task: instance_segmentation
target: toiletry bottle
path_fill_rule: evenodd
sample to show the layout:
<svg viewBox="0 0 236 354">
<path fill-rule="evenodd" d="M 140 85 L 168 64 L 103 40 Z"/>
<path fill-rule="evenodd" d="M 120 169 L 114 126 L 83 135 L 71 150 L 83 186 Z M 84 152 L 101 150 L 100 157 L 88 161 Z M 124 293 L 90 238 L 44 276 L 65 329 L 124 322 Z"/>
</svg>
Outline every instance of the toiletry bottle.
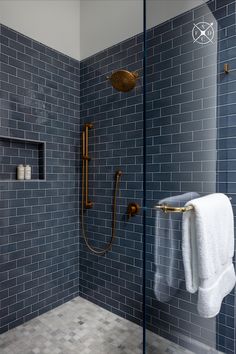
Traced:
<svg viewBox="0 0 236 354">
<path fill-rule="evenodd" d="M 23 164 L 21 164 L 17 166 L 17 180 L 24 180 L 24 168 Z"/>
<path fill-rule="evenodd" d="M 24 176 L 25 180 L 31 180 L 31 166 L 30 165 L 26 165 L 24 168 Z"/>
</svg>

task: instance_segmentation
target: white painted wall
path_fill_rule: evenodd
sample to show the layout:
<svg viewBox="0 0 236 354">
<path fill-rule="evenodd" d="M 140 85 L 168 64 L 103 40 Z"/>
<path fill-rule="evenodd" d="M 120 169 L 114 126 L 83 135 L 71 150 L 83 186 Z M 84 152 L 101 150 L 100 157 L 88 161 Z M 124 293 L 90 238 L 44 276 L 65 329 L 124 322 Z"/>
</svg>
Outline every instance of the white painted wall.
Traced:
<svg viewBox="0 0 236 354">
<path fill-rule="evenodd" d="M 202 4 L 206 1 L 202 0 L 146 0 L 147 6 L 146 5 L 147 13 L 147 27 L 150 28 L 155 26 L 165 21 L 189 10 Z"/>
<path fill-rule="evenodd" d="M 81 0 L 81 49 L 81 60 L 91 55 L 143 31 L 143 0 Z M 204 0 L 147 0 L 147 27 L 150 28 L 197 6 L 204 3 Z"/>
<path fill-rule="evenodd" d="M 28 36 L 76 59 L 80 59 L 80 0 L 0 0 L 0 23 L 12 28 Z"/>
<path fill-rule="evenodd" d="M 76 59 L 83 59 L 104 49 L 120 42 L 138 33 L 142 32 L 143 28 L 143 0 L 0 0 L 0 22 L 24 34 Z M 205 0 L 147 0 L 147 27 L 152 27 L 203 3 Z"/>
<path fill-rule="evenodd" d="M 82 59 L 122 41 L 138 33 L 142 32 L 143 24 L 143 0 L 81 0 L 81 59 Z"/>
</svg>

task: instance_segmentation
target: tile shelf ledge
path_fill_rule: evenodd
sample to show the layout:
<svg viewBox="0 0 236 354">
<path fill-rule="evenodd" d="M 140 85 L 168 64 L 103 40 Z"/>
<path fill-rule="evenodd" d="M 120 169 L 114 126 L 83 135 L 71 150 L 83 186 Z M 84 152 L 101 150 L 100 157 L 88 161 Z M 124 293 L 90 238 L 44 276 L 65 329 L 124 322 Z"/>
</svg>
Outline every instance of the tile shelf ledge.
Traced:
<svg viewBox="0 0 236 354">
<path fill-rule="evenodd" d="M 25 183 L 30 182 L 47 182 L 47 180 L 45 179 L 35 179 L 25 180 L 9 179 L 0 179 L 0 183 L 3 182 L 7 183 L 18 182 L 20 183 L 27 182 Z"/>
</svg>

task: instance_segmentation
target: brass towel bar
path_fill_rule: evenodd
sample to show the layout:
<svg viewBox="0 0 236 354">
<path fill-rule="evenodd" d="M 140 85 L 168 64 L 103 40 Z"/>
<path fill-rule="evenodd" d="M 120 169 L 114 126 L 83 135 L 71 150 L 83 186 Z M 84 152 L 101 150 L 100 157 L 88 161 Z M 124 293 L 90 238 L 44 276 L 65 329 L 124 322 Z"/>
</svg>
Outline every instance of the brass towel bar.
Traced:
<svg viewBox="0 0 236 354">
<path fill-rule="evenodd" d="M 165 213 L 171 212 L 176 213 L 183 213 L 187 211 L 193 210 L 193 206 L 189 205 L 191 206 L 181 207 L 174 207 L 166 205 L 157 205 L 156 204 L 155 209 L 159 209 L 163 211 Z"/>
<path fill-rule="evenodd" d="M 175 207 L 167 205 L 163 205 L 165 204 L 161 205 L 157 205 L 153 208 L 160 210 L 161 210 L 165 213 L 171 212 L 176 213 L 182 213 L 193 210 L 195 208 L 191 205 L 182 207 Z M 232 199 L 230 196 L 229 198 L 230 202 Z"/>
</svg>

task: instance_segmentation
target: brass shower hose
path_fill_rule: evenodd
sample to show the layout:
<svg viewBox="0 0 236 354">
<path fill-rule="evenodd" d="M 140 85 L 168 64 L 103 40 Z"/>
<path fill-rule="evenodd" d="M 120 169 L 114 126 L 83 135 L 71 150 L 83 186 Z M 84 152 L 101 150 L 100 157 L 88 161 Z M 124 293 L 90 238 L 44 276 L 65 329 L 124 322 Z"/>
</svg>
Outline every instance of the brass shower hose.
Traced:
<svg viewBox="0 0 236 354">
<path fill-rule="evenodd" d="M 103 249 L 96 248 L 91 245 L 86 234 L 84 222 L 84 210 L 85 200 L 84 196 L 85 184 L 84 180 L 85 178 L 85 161 L 83 158 L 82 163 L 82 190 L 81 211 L 81 218 L 82 232 L 85 243 L 89 250 L 95 254 L 99 255 L 103 255 L 111 249 L 113 243 L 115 238 L 116 220 L 117 198 L 117 194 L 118 192 L 120 179 L 122 175 L 122 171 L 117 171 L 115 175 L 115 184 L 113 200 L 112 213 L 112 234 L 110 240 L 107 244 L 105 248 Z"/>
</svg>

